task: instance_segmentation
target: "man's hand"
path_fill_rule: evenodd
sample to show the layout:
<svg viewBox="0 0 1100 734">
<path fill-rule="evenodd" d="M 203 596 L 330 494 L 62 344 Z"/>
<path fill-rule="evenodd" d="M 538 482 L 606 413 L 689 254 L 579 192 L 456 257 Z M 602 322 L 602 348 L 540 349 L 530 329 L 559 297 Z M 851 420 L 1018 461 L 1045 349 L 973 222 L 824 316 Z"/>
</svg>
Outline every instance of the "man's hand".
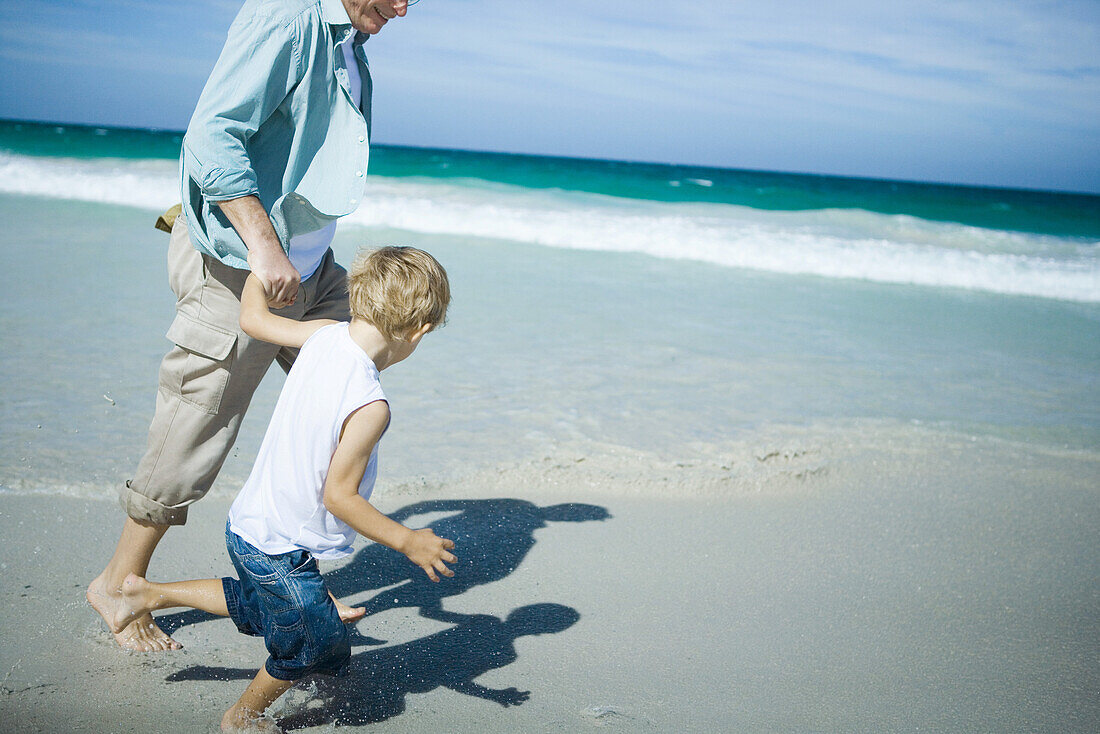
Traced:
<svg viewBox="0 0 1100 734">
<path fill-rule="evenodd" d="M 255 196 L 246 196 L 218 202 L 218 206 L 226 216 L 248 249 L 247 261 L 251 270 L 262 283 L 270 308 L 280 308 L 292 304 L 296 299 L 300 282 L 300 275 L 290 262 L 259 199 Z"/>
<path fill-rule="evenodd" d="M 247 259 L 250 269 L 263 286 L 268 303 L 273 308 L 280 308 L 293 304 L 296 299 L 300 283 L 300 275 L 281 248 L 276 249 L 266 248 L 249 248 Z"/>
<path fill-rule="evenodd" d="M 281 346 L 300 348 L 316 331 L 324 326 L 338 322 L 330 319 L 313 319 L 300 321 L 275 314 L 270 311 L 267 295 L 264 286 L 256 274 L 252 273 L 247 278 L 242 290 L 239 323 L 242 330 L 250 337 Z"/>
<path fill-rule="evenodd" d="M 455 574 L 444 564 L 457 562 L 457 558 L 447 550 L 455 548 L 454 542 L 448 539 L 438 537 L 430 527 L 418 530 L 411 531 L 405 544 L 401 550 L 413 563 L 421 567 L 433 582 L 439 581 L 436 571 L 447 577 L 451 577 Z"/>
</svg>

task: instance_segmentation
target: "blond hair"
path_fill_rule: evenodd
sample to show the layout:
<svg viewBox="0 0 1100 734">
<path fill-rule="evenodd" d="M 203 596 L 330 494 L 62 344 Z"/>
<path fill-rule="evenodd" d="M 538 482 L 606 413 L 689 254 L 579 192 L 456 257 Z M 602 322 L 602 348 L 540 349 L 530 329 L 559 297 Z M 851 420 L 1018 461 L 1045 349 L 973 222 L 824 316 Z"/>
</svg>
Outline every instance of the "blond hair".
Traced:
<svg viewBox="0 0 1100 734">
<path fill-rule="evenodd" d="M 444 325 L 450 298 L 449 281 L 445 270 L 431 254 L 415 248 L 404 246 L 388 246 L 375 249 L 364 249 L 359 252 L 349 271 L 348 282 L 350 308 L 353 318 L 361 319 L 373 325 L 388 339 L 405 339 L 413 331 L 425 324 L 432 324 L 433 329 Z"/>
</svg>

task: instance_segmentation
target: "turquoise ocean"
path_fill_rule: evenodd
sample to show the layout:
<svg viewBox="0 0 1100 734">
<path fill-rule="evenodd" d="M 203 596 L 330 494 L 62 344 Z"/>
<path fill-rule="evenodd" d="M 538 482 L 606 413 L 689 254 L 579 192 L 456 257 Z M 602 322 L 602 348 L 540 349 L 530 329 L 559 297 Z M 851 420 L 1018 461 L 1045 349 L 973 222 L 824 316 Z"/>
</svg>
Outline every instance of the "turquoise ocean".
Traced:
<svg viewBox="0 0 1100 734">
<path fill-rule="evenodd" d="M 735 491 L 760 482 L 770 456 L 818 455 L 805 471 L 827 466 L 840 447 L 879 441 L 908 447 L 949 437 L 952 447 L 988 441 L 1027 451 L 1065 452 L 1096 468 L 1100 450 L 1100 196 L 684 166 L 484 153 L 375 145 L 364 206 L 341 223 L 334 249 L 343 263 L 362 245 L 412 244 L 432 251 L 451 273 L 454 300 L 448 326 L 429 337 L 413 359 L 382 376 L 395 413 L 382 453 L 380 485 L 391 489 L 506 474 L 519 482 L 548 483 L 559 468 L 586 465 L 585 481 L 640 488 L 659 476 L 672 493 Z M 180 133 L 0 121 L 0 257 L 9 293 L 0 303 L 0 491 L 111 496 L 141 455 L 174 302 L 164 274 L 167 236 L 152 229 L 156 215 L 176 202 Z M 216 491 L 232 494 L 247 472 L 283 378 L 275 367 L 260 390 Z"/>
</svg>

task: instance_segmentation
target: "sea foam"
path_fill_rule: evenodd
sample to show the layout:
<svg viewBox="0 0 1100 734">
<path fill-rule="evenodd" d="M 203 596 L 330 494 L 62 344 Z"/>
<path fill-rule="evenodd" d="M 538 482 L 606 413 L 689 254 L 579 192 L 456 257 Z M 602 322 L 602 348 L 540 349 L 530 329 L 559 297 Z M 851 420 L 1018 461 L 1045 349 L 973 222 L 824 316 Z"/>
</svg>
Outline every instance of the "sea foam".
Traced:
<svg viewBox="0 0 1100 734">
<path fill-rule="evenodd" d="M 486 238 L 553 247 L 644 254 L 661 258 L 696 260 L 722 266 L 777 273 L 974 290 L 1084 302 L 1100 302 L 1100 242 L 997 230 L 852 209 L 768 211 L 727 204 L 647 201 L 556 189 L 534 189 L 470 179 L 392 178 L 370 177 L 363 207 L 347 219 L 352 224 L 433 234 Z M 159 160 L 37 158 L 0 152 L 0 192 L 119 204 L 151 209 L 166 208 L 178 200 L 175 162 Z"/>
</svg>

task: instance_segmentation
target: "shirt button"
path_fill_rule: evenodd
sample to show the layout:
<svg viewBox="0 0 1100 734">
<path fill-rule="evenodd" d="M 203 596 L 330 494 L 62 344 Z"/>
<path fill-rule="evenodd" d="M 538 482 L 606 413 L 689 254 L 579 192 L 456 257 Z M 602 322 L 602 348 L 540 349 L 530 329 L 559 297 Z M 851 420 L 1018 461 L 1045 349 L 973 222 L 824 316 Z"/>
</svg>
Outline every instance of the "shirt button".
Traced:
<svg viewBox="0 0 1100 734">
<path fill-rule="evenodd" d="M 356 204 L 357 200 L 355 199 L 351 199 L 350 198 L 349 203 L 353 205 Z"/>
<path fill-rule="evenodd" d="M 359 177 L 363 177 L 364 174 L 363 171 L 357 171 L 356 175 Z"/>
<path fill-rule="evenodd" d="M 358 142 L 360 143 L 364 143 L 366 139 L 365 136 L 361 135 L 358 138 Z"/>
</svg>

